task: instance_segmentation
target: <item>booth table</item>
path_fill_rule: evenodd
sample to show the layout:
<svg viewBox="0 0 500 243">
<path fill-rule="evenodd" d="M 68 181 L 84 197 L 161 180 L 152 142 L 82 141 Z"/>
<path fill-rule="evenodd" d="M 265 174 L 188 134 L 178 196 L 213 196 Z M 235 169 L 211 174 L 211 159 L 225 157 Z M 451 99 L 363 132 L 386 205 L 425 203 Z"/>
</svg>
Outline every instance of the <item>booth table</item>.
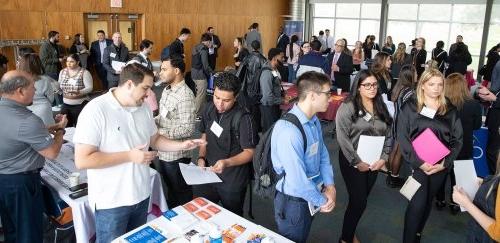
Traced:
<svg viewBox="0 0 500 243">
<path fill-rule="evenodd" d="M 341 95 L 337 95 L 336 92 L 333 92 L 329 100 L 329 105 L 327 111 L 316 114 L 319 119 L 330 121 L 334 121 L 335 120 L 338 109 L 349 93 L 347 92 L 342 92 Z M 283 103 L 280 107 L 282 110 L 287 111 L 291 109 L 298 98 L 298 93 L 297 86 L 293 84 L 289 83 L 282 83 L 282 86 L 285 91 L 285 95 Z"/>
<path fill-rule="evenodd" d="M 63 146 L 59 155 L 54 161 L 46 160 L 46 164 L 41 172 L 41 176 L 44 183 L 57 192 L 60 198 L 66 202 L 72 208 L 73 222 L 77 242 L 88 243 L 95 235 L 95 224 L 94 211 L 89 204 L 87 196 L 82 197 L 74 200 L 69 197 L 69 175 L 74 172 L 80 172 L 80 183 L 87 182 L 86 170 L 77 170 L 74 161 L 74 145 L 70 142 L 66 142 Z M 160 176 L 155 170 L 151 169 L 150 171 L 152 191 L 150 197 L 149 213 L 158 216 L 164 211 L 169 210 L 164 197 Z M 74 128 L 67 128 L 67 135 L 72 133 Z M 71 141 L 71 134 L 69 138 L 65 136 L 66 140 Z"/>
<path fill-rule="evenodd" d="M 166 242 L 189 243 L 192 236 L 198 234 L 201 238 L 208 237 L 211 228 L 215 227 L 221 231 L 225 242 L 245 243 L 249 242 L 253 243 L 261 242 L 256 239 L 252 241 L 253 238 L 266 236 L 276 243 L 284 243 L 293 242 L 272 231 L 245 219 L 204 198 L 197 198 L 192 201 L 168 211 L 164 212 L 163 216 L 159 217 L 154 220 L 123 235 L 113 241 L 113 243 L 130 242 Z"/>
</svg>

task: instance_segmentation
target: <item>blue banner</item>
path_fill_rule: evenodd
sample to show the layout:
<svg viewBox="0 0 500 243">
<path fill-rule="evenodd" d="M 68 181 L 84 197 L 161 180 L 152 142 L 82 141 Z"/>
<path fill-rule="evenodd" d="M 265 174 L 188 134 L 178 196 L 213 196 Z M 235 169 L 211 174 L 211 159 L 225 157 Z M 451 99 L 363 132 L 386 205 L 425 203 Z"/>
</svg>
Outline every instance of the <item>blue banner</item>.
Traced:
<svg viewBox="0 0 500 243">
<path fill-rule="evenodd" d="M 304 21 L 298 21 L 286 20 L 285 23 L 285 33 L 290 37 L 293 35 L 297 35 L 300 43 L 303 41 L 304 25 Z"/>
<path fill-rule="evenodd" d="M 488 131 L 486 127 L 481 127 L 483 128 L 473 131 L 473 159 L 477 175 L 478 176 L 483 178 L 486 176 L 491 174 L 489 170 L 487 161 L 486 156 L 486 149 L 488 137 Z"/>
</svg>

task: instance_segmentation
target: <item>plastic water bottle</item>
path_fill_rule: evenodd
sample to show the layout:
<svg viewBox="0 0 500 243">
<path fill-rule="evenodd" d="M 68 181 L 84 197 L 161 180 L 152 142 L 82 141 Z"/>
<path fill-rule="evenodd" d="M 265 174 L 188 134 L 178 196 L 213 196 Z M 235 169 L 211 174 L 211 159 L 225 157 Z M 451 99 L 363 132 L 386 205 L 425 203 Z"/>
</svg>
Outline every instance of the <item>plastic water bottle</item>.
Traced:
<svg viewBox="0 0 500 243">
<path fill-rule="evenodd" d="M 217 227 L 212 227 L 209 234 L 209 242 L 212 243 L 222 243 L 222 234 L 220 230 L 219 231 Z"/>
</svg>

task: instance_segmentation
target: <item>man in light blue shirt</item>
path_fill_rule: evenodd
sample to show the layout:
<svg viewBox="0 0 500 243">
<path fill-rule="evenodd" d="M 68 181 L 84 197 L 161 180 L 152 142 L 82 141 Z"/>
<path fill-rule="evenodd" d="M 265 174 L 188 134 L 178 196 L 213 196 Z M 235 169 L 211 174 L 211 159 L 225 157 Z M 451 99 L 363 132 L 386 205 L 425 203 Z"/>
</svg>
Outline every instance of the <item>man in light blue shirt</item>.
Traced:
<svg viewBox="0 0 500 243">
<path fill-rule="evenodd" d="M 302 125 L 306 136 L 307 144 L 305 154 L 303 137 L 299 129 L 290 122 L 282 120 L 277 121 L 272 132 L 271 143 L 271 156 L 274 169 L 277 174 L 286 174 L 283 178 L 278 181 L 276 187 L 277 191 L 274 200 L 275 218 L 280 234 L 296 242 L 306 242 L 313 218 L 309 209 L 309 204 L 319 207 L 321 212 L 326 213 L 332 211 L 335 205 L 336 197 L 336 192 L 334 184 L 333 171 L 328 152 L 323 139 L 320 122 L 316 116 L 316 112 L 325 112 L 329 105 L 328 101 L 331 95 L 330 77 L 317 72 L 311 71 L 305 73 L 299 77 L 297 83 L 298 87 L 299 101 L 290 112 L 296 116 Z M 323 182 L 323 190 L 318 189 L 318 180 Z"/>
</svg>

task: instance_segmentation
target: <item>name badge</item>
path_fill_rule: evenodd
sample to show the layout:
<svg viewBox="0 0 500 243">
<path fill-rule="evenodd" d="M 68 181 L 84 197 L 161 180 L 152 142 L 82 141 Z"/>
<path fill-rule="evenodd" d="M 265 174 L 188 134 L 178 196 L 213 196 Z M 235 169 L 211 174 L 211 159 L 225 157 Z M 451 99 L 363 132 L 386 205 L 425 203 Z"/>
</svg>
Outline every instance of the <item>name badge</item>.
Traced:
<svg viewBox="0 0 500 243">
<path fill-rule="evenodd" d="M 309 157 L 310 156 L 316 155 L 318 151 L 319 143 L 320 142 L 317 142 L 313 143 L 310 147 Z"/>
<path fill-rule="evenodd" d="M 432 119 L 434 118 L 435 114 L 437 111 L 433 109 L 429 108 L 428 108 L 424 106 L 421 112 L 420 113 L 420 114 L 429 118 Z"/>
<path fill-rule="evenodd" d="M 223 132 L 223 128 L 215 121 L 214 121 L 211 126 L 210 130 L 219 138 L 222 132 Z"/>
<path fill-rule="evenodd" d="M 278 77 L 279 73 L 277 71 L 273 70 L 272 73 L 272 74 L 274 77 Z"/>
<path fill-rule="evenodd" d="M 372 116 L 370 113 L 366 112 L 365 117 L 364 115 L 363 119 L 368 122 L 369 121 L 371 121 L 369 120 L 373 117 Z"/>
<path fill-rule="evenodd" d="M 116 54 L 114 53 L 110 53 L 110 57 L 112 58 L 115 58 L 116 56 Z"/>
</svg>

